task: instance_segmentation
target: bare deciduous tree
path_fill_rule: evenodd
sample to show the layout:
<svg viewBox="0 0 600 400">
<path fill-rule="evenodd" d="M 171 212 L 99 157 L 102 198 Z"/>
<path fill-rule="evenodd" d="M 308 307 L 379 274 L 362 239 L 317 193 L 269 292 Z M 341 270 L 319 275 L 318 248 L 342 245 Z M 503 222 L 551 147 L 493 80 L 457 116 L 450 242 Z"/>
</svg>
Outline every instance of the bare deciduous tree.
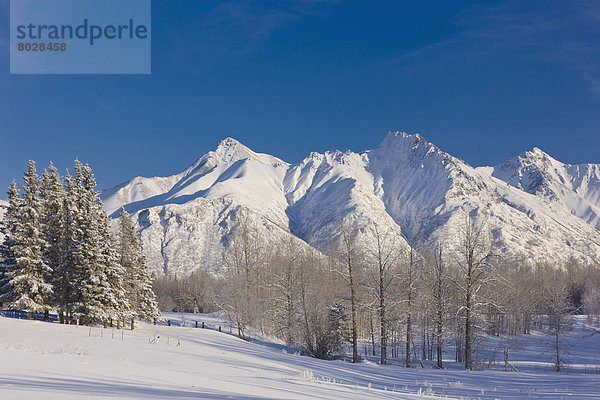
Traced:
<svg viewBox="0 0 600 400">
<path fill-rule="evenodd" d="M 395 235 L 389 231 L 383 231 L 375 224 L 372 229 L 374 243 L 372 245 L 370 251 L 370 260 L 374 266 L 368 270 L 366 283 L 373 297 L 373 302 L 370 307 L 376 310 L 378 314 L 380 333 L 380 364 L 387 364 L 388 323 L 387 314 L 389 305 L 395 301 L 395 293 L 390 293 L 397 283 L 398 272 L 397 272 L 399 252 Z M 373 342 L 373 352 L 375 346 Z"/>
<path fill-rule="evenodd" d="M 422 260 L 417 250 L 417 237 L 416 224 L 412 222 L 407 232 L 403 233 L 403 237 L 408 244 L 408 249 L 406 252 L 404 264 L 404 280 L 403 284 L 406 297 L 405 303 L 406 305 L 406 338 L 405 345 L 406 349 L 405 358 L 405 366 L 410 369 L 411 363 L 411 348 L 413 341 L 412 333 L 413 323 L 413 310 L 415 299 L 418 280 L 417 269 L 417 264 Z"/>
<path fill-rule="evenodd" d="M 357 319 L 358 308 L 357 299 L 358 281 L 357 283 L 358 256 L 356 246 L 356 240 L 358 232 L 356 228 L 346 221 L 340 221 L 340 232 L 341 248 L 343 259 L 343 267 L 340 272 L 347 285 L 350 292 L 351 331 L 352 353 L 352 362 L 356 364 L 359 360 L 358 351 L 358 323 Z"/>
<path fill-rule="evenodd" d="M 571 315 L 574 310 L 573 304 L 569 297 L 569 282 L 563 271 L 555 266 L 545 265 L 539 268 L 538 275 L 538 279 L 541 283 L 540 300 L 541 303 L 540 312 L 544 314 L 546 318 L 546 328 L 551 335 L 552 339 L 548 346 L 552 351 L 555 371 L 559 372 L 565 367 L 564 354 L 566 350 L 565 343 L 563 343 L 563 335 L 572 329 L 572 317 Z"/>
<path fill-rule="evenodd" d="M 480 219 L 478 223 L 467 214 L 463 223 L 460 227 L 460 246 L 457 261 L 461 276 L 455 281 L 462 297 L 462 305 L 459 310 L 464 316 L 464 341 L 465 369 L 473 369 L 473 354 L 474 330 L 478 308 L 490 304 L 480 297 L 482 289 L 492 278 L 490 271 L 490 262 L 493 255 L 494 245 L 487 227 L 486 217 Z"/>
<path fill-rule="evenodd" d="M 426 258 L 427 262 L 427 270 L 428 294 L 431 300 L 430 302 L 433 307 L 433 315 L 435 328 L 436 350 L 436 364 L 438 368 L 443 368 L 442 358 L 443 348 L 443 333 L 444 323 L 447 313 L 449 297 L 447 285 L 448 279 L 448 273 L 442 244 L 438 243 L 434 248 L 432 253 Z"/>
</svg>

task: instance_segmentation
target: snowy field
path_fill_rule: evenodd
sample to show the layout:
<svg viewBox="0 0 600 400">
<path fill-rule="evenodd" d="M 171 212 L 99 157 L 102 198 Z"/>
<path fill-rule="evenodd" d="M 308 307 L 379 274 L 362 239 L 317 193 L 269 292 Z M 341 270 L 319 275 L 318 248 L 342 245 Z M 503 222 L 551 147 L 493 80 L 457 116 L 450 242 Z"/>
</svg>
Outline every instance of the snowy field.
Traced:
<svg viewBox="0 0 600 400">
<path fill-rule="evenodd" d="M 0 317 L 0 399 L 142 398 L 146 399 L 185 398 L 214 399 L 411 399 L 424 398 L 487 399 L 600 399 L 600 335 L 584 327 L 585 320 L 580 318 L 568 339 L 570 365 L 564 373 L 552 373 L 543 337 L 535 334 L 521 340 L 519 351 L 510 356 L 519 372 L 504 372 L 499 364 L 485 370 L 468 372 L 449 362 L 447 370 L 436 370 L 428 367 L 407 369 L 397 365 L 382 366 L 368 361 L 355 365 L 340 361 L 324 361 L 298 355 L 293 350 L 257 337 L 251 342 L 245 342 L 228 333 L 230 329 L 216 317 L 207 315 L 167 314 L 172 326 L 138 324 L 135 331 L 70 326 Z M 195 321 L 205 322 L 207 329 L 195 328 Z M 223 326 L 223 332 L 217 332 L 216 326 Z"/>
</svg>

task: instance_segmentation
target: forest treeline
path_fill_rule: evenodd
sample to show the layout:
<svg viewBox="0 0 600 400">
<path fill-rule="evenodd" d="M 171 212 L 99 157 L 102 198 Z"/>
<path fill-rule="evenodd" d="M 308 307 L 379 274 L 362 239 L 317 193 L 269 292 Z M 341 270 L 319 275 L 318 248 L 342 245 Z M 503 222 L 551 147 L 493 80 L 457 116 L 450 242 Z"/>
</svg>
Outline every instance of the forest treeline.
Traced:
<svg viewBox="0 0 600 400">
<path fill-rule="evenodd" d="M 3 239 L 0 248 L 0 301 L 4 307 L 35 313 L 44 313 L 47 320 L 51 311 L 56 310 L 61 322 L 93 323 L 98 322 L 124 324 L 129 320 L 133 329 L 133 318 L 152 320 L 160 317 L 151 281 L 134 227 L 125 211 L 121 210 L 116 237 L 111 232 L 110 223 L 97 193 L 95 179 L 90 167 L 76 160 L 72 174 L 61 177 L 52 163 L 39 177 L 34 161 L 30 161 L 21 185 L 11 182 L 8 193 L 8 205 L 0 227 Z"/>
<path fill-rule="evenodd" d="M 301 347 L 307 355 L 322 358 L 333 358 L 352 348 L 352 361 L 359 362 L 359 352 L 375 357 L 384 365 L 390 357 L 401 360 L 408 367 L 429 360 L 438 367 L 443 368 L 443 357 L 451 354 L 469 370 L 489 363 L 484 354 L 503 352 L 505 368 L 510 369 L 510 354 L 518 345 L 518 336 L 540 330 L 549 335 L 549 356 L 558 371 L 564 367 L 563 335 L 571 329 L 571 317 L 577 313 L 587 313 L 594 324 L 598 325 L 600 312 L 600 270 L 597 265 L 584 265 L 574 261 L 561 266 L 550 263 L 534 264 L 517 258 L 501 256 L 483 217 L 475 221 L 466 214 L 453 249 L 442 243 L 424 246 L 416 235 L 398 235 L 375 226 L 366 234 L 347 222 L 340 222 L 340 235 L 333 240 L 325 254 L 309 248 L 294 239 L 276 244 L 261 236 L 249 218 L 241 216 L 225 269 L 218 276 L 199 271 L 187 277 L 160 276 L 154 281 L 154 288 L 162 311 L 203 312 L 222 311 L 237 328 L 240 337 L 245 339 L 248 327 L 279 338 L 288 345 Z M 501 337 L 502 348 L 487 349 L 485 339 L 491 336 Z"/>
</svg>

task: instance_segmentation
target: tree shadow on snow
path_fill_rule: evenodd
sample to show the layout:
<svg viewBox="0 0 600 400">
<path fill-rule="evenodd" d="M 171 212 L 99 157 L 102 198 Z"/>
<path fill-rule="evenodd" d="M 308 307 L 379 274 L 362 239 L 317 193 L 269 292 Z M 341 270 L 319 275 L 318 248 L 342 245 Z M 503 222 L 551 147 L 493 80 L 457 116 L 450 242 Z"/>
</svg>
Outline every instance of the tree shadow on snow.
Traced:
<svg viewBox="0 0 600 400">
<path fill-rule="evenodd" d="M 61 392 L 68 398 L 84 395 L 92 396 L 125 397 L 151 399 L 177 398 L 226 399 L 242 400 L 249 399 L 259 399 L 260 397 L 245 395 L 240 395 L 212 390 L 207 390 L 200 387 L 196 387 L 186 390 L 144 386 L 136 383 L 124 381 L 117 381 L 95 378 L 88 380 L 56 377 L 56 376 L 25 378 L 21 376 L 9 376 L 0 378 L 0 393 L 4 389 L 28 391 Z"/>
</svg>

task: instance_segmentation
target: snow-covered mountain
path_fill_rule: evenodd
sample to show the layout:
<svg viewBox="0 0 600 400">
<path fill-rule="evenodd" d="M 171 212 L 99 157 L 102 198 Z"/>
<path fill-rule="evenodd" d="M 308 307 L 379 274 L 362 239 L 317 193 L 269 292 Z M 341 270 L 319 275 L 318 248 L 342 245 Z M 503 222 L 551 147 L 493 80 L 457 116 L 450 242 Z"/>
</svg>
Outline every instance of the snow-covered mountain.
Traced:
<svg viewBox="0 0 600 400">
<path fill-rule="evenodd" d="M 494 168 L 492 175 L 506 182 L 510 185 L 553 202 L 559 203 L 575 215 L 581 218 L 596 228 L 600 228 L 600 164 L 586 164 L 574 165 L 564 164 L 556 160 L 538 148 L 534 148 Z"/>
<path fill-rule="evenodd" d="M 182 173 L 167 177 L 146 178 L 138 177 L 129 182 L 103 192 L 102 196 L 107 212 L 115 218 L 121 206 L 135 216 L 150 267 L 167 273 L 186 274 L 198 269 L 218 271 L 224 264 L 232 243 L 231 239 L 243 218 L 266 241 L 294 240 L 324 250 L 339 232 L 341 220 L 349 220 L 369 239 L 372 226 L 396 233 L 418 231 L 421 243 L 441 240 L 451 247 L 458 245 L 458 231 L 467 213 L 476 219 L 485 218 L 503 254 L 524 256 L 533 260 L 566 261 L 570 259 L 595 260 L 600 254 L 600 233 L 596 228 L 598 221 L 596 210 L 600 208 L 598 176 L 598 166 L 565 166 L 545 155 L 540 157 L 553 165 L 526 163 L 521 156 L 498 167 L 474 168 L 444 152 L 418 135 L 395 132 L 387 135 L 378 148 L 360 153 L 337 151 L 311 154 L 298 164 L 289 164 L 270 155 L 256 153 L 232 138 L 221 141 L 216 150 L 207 153 Z M 534 170 L 543 170 L 544 184 L 535 186 Z M 581 198 L 591 211 L 584 210 L 572 198 Z"/>
</svg>

